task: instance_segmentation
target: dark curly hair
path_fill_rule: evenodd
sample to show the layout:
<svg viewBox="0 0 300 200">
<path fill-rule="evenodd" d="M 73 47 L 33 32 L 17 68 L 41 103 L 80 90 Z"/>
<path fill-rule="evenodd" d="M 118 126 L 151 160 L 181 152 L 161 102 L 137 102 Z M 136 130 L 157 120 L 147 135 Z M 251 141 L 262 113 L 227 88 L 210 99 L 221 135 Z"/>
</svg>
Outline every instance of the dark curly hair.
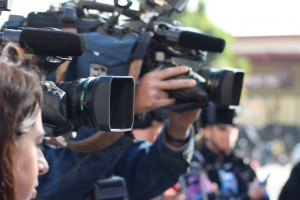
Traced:
<svg viewBox="0 0 300 200">
<path fill-rule="evenodd" d="M 38 111 L 42 103 L 42 89 L 39 82 L 41 75 L 40 71 L 37 69 L 36 65 L 30 65 L 34 62 L 31 62 L 20 47 L 15 44 L 8 43 L 2 51 L 0 62 L 0 132 L 0 199 L 5 200 L 15 200 L 15 182 L 13 157 L 15 150 L 15 141 L 21 134 L 26 134 L 35 123 Z"/>
</svg>

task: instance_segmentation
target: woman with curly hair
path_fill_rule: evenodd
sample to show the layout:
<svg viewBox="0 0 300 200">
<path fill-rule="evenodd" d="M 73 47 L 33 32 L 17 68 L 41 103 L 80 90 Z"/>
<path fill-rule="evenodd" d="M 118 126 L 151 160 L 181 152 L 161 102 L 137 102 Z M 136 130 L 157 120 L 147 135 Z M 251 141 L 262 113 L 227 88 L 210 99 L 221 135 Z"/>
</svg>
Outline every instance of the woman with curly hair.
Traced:
<svg viewBox="0 0 300 200">
<path fill-rule="evenodd" d="M 5 200 L 25 200 L 34 198 L 36 195 L 36 188 L 38 184 L 38 175 L 48 172 L 48 164 L 40 148 L 44 136 L 44 132 L 42 124 L 41 109 L 43 92 L 38 79 L 38 74 L 24 62 L 25 55 L 19 47 L 13 44 L 9 44 L 3 49 L 0 61 L 0 199 Z"/>
</svg>

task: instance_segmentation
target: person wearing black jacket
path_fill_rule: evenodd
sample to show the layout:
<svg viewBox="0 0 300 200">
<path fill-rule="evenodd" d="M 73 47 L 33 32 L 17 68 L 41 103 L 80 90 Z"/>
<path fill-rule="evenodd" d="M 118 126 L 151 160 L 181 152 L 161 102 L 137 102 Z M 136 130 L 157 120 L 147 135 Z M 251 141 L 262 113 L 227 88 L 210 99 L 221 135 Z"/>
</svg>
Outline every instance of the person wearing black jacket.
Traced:
<svg viewBox="0 0 300 200">
<path fill-rule="evenodd" d="M 256 199 L 269 199 L 267 192 L 266 194 L 265 185 L 260 184 L 253 169 L 234 153 L 233 148 L 238 138 L 238 129 L 234 124 L 233 120 L 236 114 L 234 109 L 219 107 L 212 103 L 210 103 L 202 112 L 200 117 L 201 133 L 201 139 L 197 141 L 197 149 L 194 154 L 196 159 L 193 166 L 188 174 L 184 175 L 185 178 L 181 178 L 181 182 L 186 196 L 192 200 L 202 199 L 225 200 L 229 199 L 233 200 Z M 197 179 L 192 179 L 192 175 L 201 177 Z M 198 189 L 194 186 L 198 184 Z"/>
<path fill-rule="evenodd" d="M 278 200 L 296 200 L 300 199 L 299 187 L 300 177 L 300 162 L 298 162 L 292 169 L 291 173 L 288 179 L 282 188 Z"/>
</svg>

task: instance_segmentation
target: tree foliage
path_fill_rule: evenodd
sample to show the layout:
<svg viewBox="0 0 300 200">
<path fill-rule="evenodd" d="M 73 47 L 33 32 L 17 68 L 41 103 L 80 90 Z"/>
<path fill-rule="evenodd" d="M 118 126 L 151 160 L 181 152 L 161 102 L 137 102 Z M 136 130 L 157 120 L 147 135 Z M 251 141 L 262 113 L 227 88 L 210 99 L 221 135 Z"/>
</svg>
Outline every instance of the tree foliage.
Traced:
<svg viewBox="0 0 300 200">
<path fill-rule="evenodd" d="M 212 53 L 208 52 L 207 60 L 201 64 L 202 66 L 223 67 L 231 67 L 243 69 L 246 73 L 250 68 L 250 64 L 246 58 L 236 57 L 232 49 L 232 46 L 234 39 L 231 35 L 225 32 L 220 28 L 213 24 L 208 18 L 206 14 L 205 2 L 202 0 L 198 0 L 198 9 L 195 11 L 190 11 L 186 8 L 182 13 L 175 13 L 171 16 L 170 21 L 174 20 L 178 21 L 185 27 L 192 27 L 197 29 L 206 34 L 209 34 L 218 37 L 223 38 L 226 42 L 225 50 L 221 53 Z"/>
</svg>

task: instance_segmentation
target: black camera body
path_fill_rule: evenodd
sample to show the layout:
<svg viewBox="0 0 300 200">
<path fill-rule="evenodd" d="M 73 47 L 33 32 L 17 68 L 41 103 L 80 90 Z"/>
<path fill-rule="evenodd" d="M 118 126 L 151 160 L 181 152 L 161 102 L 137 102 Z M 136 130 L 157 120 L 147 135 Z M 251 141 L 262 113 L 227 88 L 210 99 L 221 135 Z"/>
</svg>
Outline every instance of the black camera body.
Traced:
<svg viewBox="0 0 300 200">
<path fill-rule="evenodd" d="M 44 90 L 44 98 L 42 110 L 42 116 L 44 128 L 48 135 L 58 136 L 68 132 L 81 126 L 87 126 L 98 130 L 112 132 L 121 132 L 131 130 L 133 123 L 134 82 L 133 78 L 125 76 L 100 76 L 96 77 L 81 78 L 71 82 L 60 82 L 57 87 L 53 82 L 49 81 L 41 82 Z"/>
<path fill-rule="evenodd" d="M 197 108 L 203 108 L 207 106 L 209 101 L 216 103 L 219 107 L 228 106 L 238 106 L 240 99 L 243 83 L 244 71 L 234 68 L 225 68 L 215 69 L 208 67 L 204 67 L 197 71 L 190 70 L 188 74 L 175 77 L 177 79 L 182 79 L 191 78 L 196 80 L 196 87 L 192 88 L 176 90 L 172 90 L 168 91 L 170 97 L 176 98 L 176 103 L 170 106 L 172 110 L 180 112 L 190 109 Z"/>
<path fill-rule="evenodd" d="M 0 0 L 0 7 L 1 11 L 11 11 L 12 5 L 12 0 Z"/>
<path fill-rule="evenodd" d="M 113 176 L 108 178 L 98 180 L 96 184 L 95 183 L 95 188 L 94 192 L 93 197 L 92 199 L 99 200 L 128 200 L 128 193 L 126 183 L 123 177 L 117 176 Z"/>
<path fill-rule="evenodd" d="M 157 22 L 153 24 L 153 31 L 154 33 L 148 49 L 149 54 L 146 56 L 142 71 L 142 75 L 152 70 L 158 66 L 162 65 L 165 67 L 179 66 L 180 59 L 185 59 L 191 61 L 195 61 L 198 63 L 205 61 L 207 52 L 222 52 L 225 47 L 225 40 L 209 35 L 203 34 L 199 31 L 178 26 L 175 26 L 165 22 Z M 239 104 L 243 83 L 244 72 L 242 70 L 235 68 L 229 68 L 225 67 L 221 68 L 202 67 L 197 70 L 190 69 L 189 73 L 172 78 L 183 79 L 191 78 L 196 80 L 197 84 L 195 88 L 182 89 L 178 90 L 172 90 L 168 91 L 170 97 L 176 98 L 176 103 L 168 107 L 179 112 L 190 109 L 197 108 L 202 108 L 208 105 L 209 100 L 220 106 L 239 105 Z"/>
<path fill-rule="evenodd" d="M 66 133 L 72 129 L 72 124 L 69 122 L 67 112 L 67 99 L 65 91 L 62 90 L 56 86 L 53 82 L 49 81 L 42 81 L 40 82 L 41 84 L 43 89 L 44 95 L 42 109 L 42 115 L 43 125 L 45 132 L 47 135 L 56 136 Z"/>
</svg>

